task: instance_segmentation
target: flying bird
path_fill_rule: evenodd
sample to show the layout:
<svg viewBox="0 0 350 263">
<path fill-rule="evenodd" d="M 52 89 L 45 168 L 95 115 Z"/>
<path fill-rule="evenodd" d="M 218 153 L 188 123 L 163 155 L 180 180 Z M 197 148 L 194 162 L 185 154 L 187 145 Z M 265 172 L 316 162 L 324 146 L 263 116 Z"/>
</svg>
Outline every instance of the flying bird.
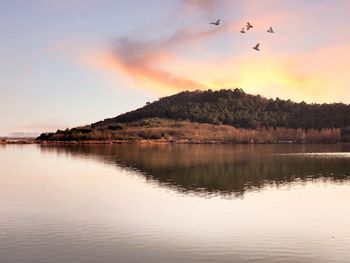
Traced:
<svg viewBox="0 0 350 263">
<path fill-rule="evenodd" d="M 220 24 L 220 19 L 219 19 L 215 22 L 211 22 L 210 24 L 217 26 L 221 25 Z"/>
<path fill-rule="evenodd" d="M 269 33 L 274 33 L 274 31 L 272 27 L 271 27 L 266 31 Z"/>
<path fill-rule="evenodd" d="M 253 48 L 254 50 L 259 51 L 261 50 L 259 48 L 260 44 L 261 43 L 257 43 Z"/>
<path fill-rule="evenodd" d="M 240 33 L 244 33 L 242 34 L 246 33 L 245 30 L 244 26 L 240 31 Z"/>
<path fill-rule="evenodd" d="M 246 27 L 247 31 L 251 29 L 252 28 L 254 27 L 248 22 L 247 23 Z"/>
</svg>

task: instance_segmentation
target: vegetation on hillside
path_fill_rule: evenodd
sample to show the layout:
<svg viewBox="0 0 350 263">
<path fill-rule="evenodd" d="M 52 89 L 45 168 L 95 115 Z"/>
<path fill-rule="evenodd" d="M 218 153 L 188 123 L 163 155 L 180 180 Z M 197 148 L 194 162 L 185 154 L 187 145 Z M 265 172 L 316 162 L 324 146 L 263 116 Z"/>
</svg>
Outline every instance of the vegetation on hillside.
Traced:
<svg viewBox="0 0 350 263">
<path fill-rule="evenodd" d="M 244 93 L 241 89 L 230 90 L 182 92 L 178 94 L 160 99 L 141 108 L 95 124 L 102 125 L 108 123 L 122 123 L 135 121 L 147 118 L 152 118 L 156 117 L 177 120 L 188 120 L 193 122 L 230 125 L 239 128 L 255 129 L 261 127 L 273 127 L 313 129 L 332 128 L 341 128 L 350 125 L 350 106 L 342 103 L 324 104 L 308 104 L 304 102 L 296 103 L 289 100 L 273 99 L 268 99 L 258 95 L 252 95 Z"/>
<path fill-rule="evenodd" d="M 142 108 L 102 121 L 85 126 L 52 133 L 44 133 L 37 139 L 47 141 L 81 141 L 142 140 L 185 141 L 203 143 L 214 142 L 237 143 L 270 143 L 283 141 L 306 142 L 331 142 L 350 141 L 350 106 L 341 103 L 327 104 L 316 104 L 296 103 L 289 100 L 272 99 L 246 94 L 240 89 L 231 90 L 182 92 L 173 96 L 162 98 L 152 103 L 148 103 Z"/>
<path fill-rule="evenodd" d="M 262 143 L 289 142 L 320 142 L 335 143 L 341 141 L 341 133 L 340 129 L 312 129 L 306 130 L 302 129 L 280 128 L 265 128 L 249 129 L 237 128 L 227 125 L 219 125 L 200 123 L 185 121 L 177 121 L 166 119 L 153 118 L 127 123 L 122 123 L 115 125 L 110 125 L 104 128 L 81 127 L 49 134 L 42 134 L 38 139 L 49 141 L 129 141 L 156 140 L 165 142 L 192 143 Z"/>
</svg>

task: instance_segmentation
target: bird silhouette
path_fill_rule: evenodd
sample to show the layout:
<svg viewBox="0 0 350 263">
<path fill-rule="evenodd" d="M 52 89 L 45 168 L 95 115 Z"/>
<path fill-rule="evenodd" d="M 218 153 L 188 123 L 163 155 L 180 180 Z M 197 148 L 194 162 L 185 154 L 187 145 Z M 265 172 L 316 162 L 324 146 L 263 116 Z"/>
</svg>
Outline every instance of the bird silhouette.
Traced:
<svg viewBox="0 0 350 263">
<path fill-rule="evenodd" d="M 261 50 L 259 48 L 260 44 L 261 43 L 257 43 L 253 48 L 254 50 L 259 51 Z"/>
<path fill-rule="evenodd" d="M 251 29 L 252 28 L 254 27 L 248 22 L 247 23 L 246 27 L 247 31 Z"/>
<path fill-rule="evenodd" d="M 274 31 L 272 27 L 271 27 L 266 31 L 269 33 L 274 33 Z"/>
<path fill-rule="evenodd" d="M 220 19 L 219 19 L 215 22 L 211 22 L 210 24 L 217 26 L 221 25 L 220 24 Z"/>
<path fill-rule="evenodd" d="M 244 33 L 242 34 L 246 33 L 245 30 L 244 26 L 240 31 L 240 33 Z"/>
</svg>

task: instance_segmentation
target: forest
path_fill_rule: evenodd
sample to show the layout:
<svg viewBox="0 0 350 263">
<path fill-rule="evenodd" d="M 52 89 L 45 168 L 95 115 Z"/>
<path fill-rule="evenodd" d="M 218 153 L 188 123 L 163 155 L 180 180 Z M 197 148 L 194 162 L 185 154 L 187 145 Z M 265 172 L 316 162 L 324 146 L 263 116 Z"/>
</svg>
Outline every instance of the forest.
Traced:
<svg viewBox="0 0 350 263">
<path fill-rule="evenodd" d="M 100 125 L 104 123 L 125 123 L 155 117 L 176 120 L 186 120 L 199 123 L 220 124 L 230 125 L 239 128 L 253 129 L 265 127 L 266 128 L 273 127 L 313 129 L 332 128 L 342 128 L 350 125 L 350 106 L 342 103 L 324 104 L 308 104 L 304 102 L 296 103 L 290 100 L 274 99 L 268 99 L 258 95 L 253 95 L 247 94 L 241 89 L 233 89 L 235 90 L 224 89 L 217 91 L 208 90 L 206 91 L 182 92 L 172 96 L 162 98 L 141 108 L 95 124 Z"/>
</svg>

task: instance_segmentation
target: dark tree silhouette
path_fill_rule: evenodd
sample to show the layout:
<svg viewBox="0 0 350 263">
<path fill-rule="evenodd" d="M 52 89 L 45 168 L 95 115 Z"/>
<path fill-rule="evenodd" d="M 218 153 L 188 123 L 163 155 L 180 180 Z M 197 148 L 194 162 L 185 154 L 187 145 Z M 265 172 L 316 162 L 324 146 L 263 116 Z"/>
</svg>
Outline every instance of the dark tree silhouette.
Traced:
<svg viewBox="0 0 350 263">
<path fill-rule="evenodd" d="M 350 125 L 350 106 L 342 103 L 324 104 L 308 104 L 304 102 L 296 103 L 289 100 L 273 99 L 267 99 L 259 95 L 256 96 L 244 93 L 242 89 L 227 90 L 214 91 L 210 90 L 206 91 L 182 92 L 172 96 L 162 98 L 142 108 L 123 114 L 111 119 L 106 119 L 105 122 L 120 123 L 130 122 L 148 118 L 157 117 L 178 120 L 188 120 L 201 123 L 220 124 L 225 124 L 240 128 L 276 127 L 291 128 L 317 129 L 328 128 L 341 128 Z"/>
</svg>

